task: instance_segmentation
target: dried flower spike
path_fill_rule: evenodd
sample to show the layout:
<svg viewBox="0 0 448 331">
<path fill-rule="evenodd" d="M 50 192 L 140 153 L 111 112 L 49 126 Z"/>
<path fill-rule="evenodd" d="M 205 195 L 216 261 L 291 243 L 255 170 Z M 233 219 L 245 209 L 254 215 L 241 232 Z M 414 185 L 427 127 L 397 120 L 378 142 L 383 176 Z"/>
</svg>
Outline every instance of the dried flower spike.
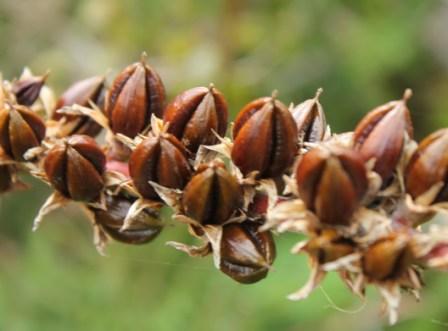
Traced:
<svg viewBox="0 0 448 331">
<path fill-rule="evenodd" d="M 299 194 L 309 210 L 313 211 L 323 224 L 332 225 L 349 225 L 352 221 L 352 215 L 359 205 L 367 190 L 368 185 L 364 163 L 357 153 L 345 148 L 332 148 L 330 149 L 314 148 L 304 155 L 298 164 L 296 170 L 296 177 Z"/>
<path fill-rule="evenodd" d="M 145 129 L 150 122 L 151 115 L 154 114 L 161 118 L 165 99 L 165 90 L 162 81 L 156 71 L 145 62 L 145 53 L 141 61 L 130 65 L 121 72 L 115 79 L 109 92 L 106 102 L 106 112 L 113 132 L 120 133 L 132 138 Z"/>
<path fill-rule="evenodd" d="M 235 177 L 230 174 L 222 163 L 214 162 L 214 163 L 201 165 L 195 174 L 184 189 L 182 200 L 182 208 L 185 215 L 204 225 L 209 224 L 221 224 L 228 220 L 236 210 L 242 206 L 242 191 Z"/>
<path fill-rule="evenodd" d="M 409 111 L 406 104 L 412 93 L 410 90 L 406 90 L 402 100 L 394 101 L 385 104 L 376 108 L 367 114 L 360 122 L 357 126 L 354 132 L 354 148 L 359 151 L 366 162 L 373 158 L 376 160 L 374 169 L 381 177 L 383 181 L 383 186 L 387 185 L 401 157 L 404 146 L 406 134 L 412 139 L 413 133 L 413 129 Z"/>
<path fill-rule="evenodd" d="M 151 136 L 140 143 L 132 153 L 129 160 L 129 167 L 130 175 L 137 190 L 144 198 L 151 199 L 157 199 L 158 195 L 148 181 L 152 181 L 169 188 L 178 189 L 183 189 L 191 175 L 191 168 L 188 162 L 184 146 L 171 134 L 163 133 L 158 136 Z"/>
<path fill-rule="evenodd" d="M 322 106 L 319 101 L 319 97 L 323 90 L 319 88 L 314 98 L 307 100 L 293 108 L 291 111 L 298 128 L 298 138 L 301 145 L 305 142 L 314 143 L 322 141 L 325 135 L 327 127 L 325 115 Z"/>
<path fill-rule="evenodd" d="M 39 146 L 45 136 L 46 128 L 42 119 L 35 113 L 23 106 L 15 105 L 6 105 L 5 108 L 0 110 L 0 144 L 6 155 L 17 161 L 24 161 L 24 154 L 28 149 Z"/>
<path fill-rule="evenodd" d="M 44 160 L 44 168 L 47 178 L 54 188 L 67 198 L 78 201 L 91 201 L 97 199 L 104 185 L 104 182 L 102 177 L 105 167 L 106 158 L 104 153 L 92 138 L 88 136 L 75 135 L 68 138 L 64 145 L 57 145 L 50 150 Z"/>
<path fill-rule="evenodd" d="M 265 278 L 275 258 L 276 253 L 274 240 L 272 235 L 269 231 L 265 232 L 258 231 L 258 224 L 251 221 L 246 221 L 242 223 L 236 223 L 225 225 L 223 228 L 220 249 L 220 263 L 219 267 L 221 271 L 240 283 L 249 284 L 257 282 Z"/>
<path fill-rule="evenodd" d="M 291 166 L 296 155 L 297 145 L 297 126 L 290 112 L 284 104 L 279 101 L 274 97 L 263 97 L 255 100 L 246 105 L 239 113 L 235 121 L 233 131 L 234 143 L 231 154 L 232 160 L 245 176 L 256 170 L 261 178 L 281 176 L 287 168 Z"/>
<path fill-rule="evenodd" d="M 191 152 L 196 152 L 200 145 L 211 145 L 217 143 L 217 138 L 214 131 L 221 136 L 225 135 L 227 128 L 228 114 L 227 103 L 223 95 L 211 84 L 209 88 L 203 87 L 196 87 L 183 92 L 174 99 L 166 108 L 164 114 L 164 121 L 169 123 L 168 131 L 177 137 Z"/>
<path fill-rule="evenodd" d="M 29 106 L 33 105 L 38 98 L 41 90 L 45 82 L 48 77 L 48 73 L 42 76 L 32 76 L 20 79 L 13 83 L 12 89 L 12 93 L 15 95 L 17 103 L 24 106 Z"/>
<path fill-rule="evenodd" d="M 433 202 L 437 202 L 448 201 L 448 129 L 442 129 L 433 133 L 424 139 L 419 145 L 408 164 L 405 175 L 406 190 L 414 199 L 427 192 L 436 184 L 444 183 L 435 197 Z"/>
<path fill-rule="evenodd" d="M 105 76 L 95 76 L 77 82 L 72 85 L 61 95 L 56 104 L 52 117 L 53 120 L 59 120 L 64 117 L 66 121 L 59 131 L 63 132 L 62 136 L 66 136 L 76 134 L 83 134 L 91 136 L 96 136 L 101 130 L 101 126 L 87 116 L 63 115 L 56 111 L 66 106 L 71 106 L 75 104 L 85 107 L 90 107 L 90 102 L 92 102 L 101 109 L 104 109 L 105 80 Z"/>
<path fill-rule="evenodd" d="M 111 237 L 117 241 L 128 244 L 143 244 L 151 241 L 157 237 L 163 228 L 162 224 L 159 220 L 160 215 L 158 210 L 151 209 L 143 209 L 139 214 L 135 216 L 132 223 L 128 229 L 121 231 L 125 218 L 131 206 L 135 199 L 122 194 L 120 194 L 115 196 L 107 195 L 105 200 L 106 204 L 106 210 L 91 208 L 94 214 L 95 222 Z"/>
</svg>

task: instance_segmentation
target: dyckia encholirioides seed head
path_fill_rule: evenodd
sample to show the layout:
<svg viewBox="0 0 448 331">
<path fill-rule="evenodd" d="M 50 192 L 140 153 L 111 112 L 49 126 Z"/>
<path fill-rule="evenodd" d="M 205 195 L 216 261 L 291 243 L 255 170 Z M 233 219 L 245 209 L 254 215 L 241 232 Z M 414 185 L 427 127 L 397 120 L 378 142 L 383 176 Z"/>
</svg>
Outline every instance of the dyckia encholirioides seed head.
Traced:
<svg viewBox="0 0 448 331">
<path fill-rule="evenodd" d="M 223 163 L 216 161 L 209 164 L 204 164 L 200 166 L 183 191 L 182 202 L 183 213 L 189 217 L 204 225 L 211 224 L 219 225 L 228 220 L 242 205 L 243 199 L 242 190 L 236 178 L 227 171 Z"/>
<path fill-rule="evenodd" d="M 296 155 L 297 145 L 297 126 L 291 113 L 284 104 L 272 97 L 263 97 L 255 100 L 246 105 L 238 114 L 234 124 L 233 133 L 234 142 L 231 155 L 232 160 L 244 175 L 257 171 L 260 177 L 264 178 L 271 177 L 276 177 L 282 175 L 292 164 Z"/>
<path fill-rule="evenodd" d="M 431 189 L 435 184 L 444 183 L 433 202 L 437 202 L 448 201 L 448 129 L 442 129 L 433 133 L 427 137 L 421 142 L 409 161 L 405 174 L 405 178 L 406 190 L 413 198 L 417 198 Z"/>
<path fill-rule="evenodd" d="M 191 152 L 196 152 L 200 145 L 211 145 L 217 143 L 216 133 L 223 137 L 226 133 L 228 121 L 228 108 L 227 103 L 223 95 L 211 84 L 209 88 L 203 87 L 198 87 L 187 90 L 178 95 L 174 99 L 166 108 L 164 112 L 164 121 L 169 123 L 168 132 L 176 136 Z"/>
<path fill-rule="evenodd" d="M 328 225 L 350 225 L 352 221 L 352 216 L 366 193 L 368 186 L 366 171 L 363 160 L 356 152 L 345 148 L 333 147 L 331 149 L 317 148 L 312 149 L 302 157 L 297 166 L 295 175 L 300 196 L 308 208 L 316 214 L 321 223 Z"/>
<path fill-rule="evenodd" d="M 146 63 L 143 55 L 142 61 L 130 65 L 123 70 L 115 79 L 110 89 L 106 102 L 106 114 L 109 118 L 110 126 L 113 132 L 122 134 L 132 138 L 145 129 L 148 125 L 152 114 L 162 118 L 165 99 L 165 90 L 162 81 L 156 71 Z"/>
<path fill-rule="evenodd" d="M 77 201 L 84 201 L 88 202 L 94 200 L 99 196 L 104 184 L 102 176 L 105 168 L 106 158 L 104 153 L 92 137 L 80 135 L 74 135 L 67 139 L 65 143 L 61 145 L 57 145 L 50 150 L 44 160 L 44 169 L 47 177 L 52 186 L 65 197 Z"/>
<path fill-rule="evenodd" d="M 374 169 L 381 177 L 383 181 L 383 186 L 387 185 L 400 159 L 404 147 L 406 133 L 410 139 L 413 135 L 413 128 L 409 111 L 406 104 L 411 95 L 411 90 L 406 90 L 402 100 L 394 101 L 387 103 L 372 110 L 360 121 L 355 130 L 353 138 L 354 144 L 354 148 L 359 151 L 365 161 L 372 159 L 376 159 Z"/>
<path fill-rule="evenodd" d="M 186 151 L 184 147 L 178 139 L 172 135 L 167 133 L 162 133 L 157 136 L 151 136 L 142 141 L 131 154 L 129 161 L 129 171 L 133 182 L 137 190 L 144 198 L 151 199 L 157 199 L 158 195 L 148 181 L 155 182 L 163 186 L 174 189 L 183 189 L 191 175 L 191 167 L 188 161 Z"/>
<path fill-rule="evenodd" d="M 15 105 L 7 105 L 2 109 L 0 111 L 0 144 L 6 155 L 17 161 L 24 161 L 24 154 L 29 149 L 40 145 L 45 136 L 46 130 L 45 124 L 41 118 L 34 112 L 23 106 Z"/>
</svg>

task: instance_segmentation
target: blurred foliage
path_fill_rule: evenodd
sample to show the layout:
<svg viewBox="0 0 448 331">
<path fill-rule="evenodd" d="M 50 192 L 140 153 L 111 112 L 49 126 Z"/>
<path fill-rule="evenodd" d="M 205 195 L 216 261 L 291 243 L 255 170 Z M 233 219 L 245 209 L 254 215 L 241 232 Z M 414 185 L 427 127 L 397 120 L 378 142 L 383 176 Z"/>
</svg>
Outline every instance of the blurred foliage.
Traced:
<svg viewBox="0 0 448 331">
<path fill-rule="evenodd" d="M 107 71 L 109 80 L 127 64 L 138 59 L 142 51 L 148 51 L 150 64 L 158 70 L 164 80 L 170 99 L 184 89 L 213 82 L 227 96 L 233 115 L 249 100 L 278 89 L 281 101 L 297 103 L 313 95 L 318 87 L 324 87 L 322 102 L 334 131 L 350 130 L 367 110 L 388 100 L 400 97 L 407 86 L 415 91 L 410 104 L 418 139 L 448 122 L 448 1 L 388 0 L 367 1 L 345 0 L 290 1 L 282 0 L 212 0 L 206 1 L 120 0 L 0 0 L 0 68 L 6 78 L 17 77 L 25 64 L 38 74 L 51 69 L 50 85 L 60 92 L 75 80 Z M 129 247 L 118 244 L 110 246 L 106 259 L 97 255 L 91 242 L 91 228 L 77 209 L 72 207 L 53 213 L 37 234 L 31 233 L 31 221 L 50 190 L 31 180 L 34 190 L 0 197 L 0 330 L 122 330 L 126 329 L 165 330 L 443 330 L 448 328 L 448 285 L 443 274 L 429 274 L 421 304 L 405 296 L 399 325 L 386 327 L 386 320 L 379 317 L 379 296 L 372 291 L 366 304 L 352 297 L 336 277 L 328 277 L 321 291 L 317 290 L 308 300 L 298 303 L 287 302 L 285 295 L 305 282 L 307 276 L 306 259 L 287 254 L 297 237 L 289 235 L 278 238 L 278 258 L 269 277 L 255 286 L 237 285 L 214 269 L 210 258 L 193 260 L 165 246 L 167 240 L 189 240 L 182 226 L 170 224 L 155 242 L 141 247 Z M 325 294 L 339 307 L 344 307 L 348 312 L 338 311 Z"/>
</svg>

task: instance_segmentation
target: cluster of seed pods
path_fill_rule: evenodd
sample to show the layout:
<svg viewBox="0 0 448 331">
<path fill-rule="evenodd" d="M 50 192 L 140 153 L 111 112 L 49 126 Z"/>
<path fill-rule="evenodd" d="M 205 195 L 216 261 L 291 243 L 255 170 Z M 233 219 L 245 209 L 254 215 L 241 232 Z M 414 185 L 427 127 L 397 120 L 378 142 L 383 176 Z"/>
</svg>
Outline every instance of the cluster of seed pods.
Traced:
<svg viewBox="0 0 448 331">
<path fill-rule="evenodd" d="M 414 141 L 410 112 L 407 105 L 411 92 L 406 90 L 401 100 L 391 101 L 368 112 L 352 132 L 337 134 L 330 132 L 320 100 L 321 89 L 310 99 L 289 108 L 277 98 L 277 93 L 251 101 L 240 110 L 229 131 L 228 106 L 224 95 L 212 84 L 187 90 L 167 102 L 163 82 L 155 70 L 143 59 L 124 68 L 108 87 L 105 77 L 97 76 L 76 82 L 57 98 L 46 84 L 47 75 L 34 76 L 28 71 L 19 79 L 11 82 L 2 79 L 0 87 L 0 191 L 4 193 L 25 186 L 18 178 L 19 171 L 26 171 L 50 185 L 54 191 L 42 207 L 33 223 L 36 230 L 46 214 L 67 203 L 79 203 L 93 225 L 95 245 L 102 254 L 109 239 L 128 244 L 144 244 L 156 239 L 167 221 L 161 218 L 161 209 L 169 206 L 173 211 L 173 221 L 184 224 L 200 244 L 194 246 L 169 241 L 171 246 L 192 256 L 212 256 L 216 268 L 240 283 L 254 283 L 266 277 L 274 261 L 276 253 L 273 233 L 293 232 L 307 235 L 307 240 L 299 242 L 293 249 L 293 253 L 308 254 L 311 268 L 309 281 L 298 291 L 290 295 L 291 300 L 305 299 L 329 272 L 336 271 L 355 294 L 363 296 L 367 285 L 377 286 L 384 298 L 392 324 L 396 321 L 400 295 L 404 291 L 417 295 L 422 286 L 421 275 L 426 268 L 448 269 L 448 226 L 444 225 L 448 198 L 448 129 L 441 129 L 418 143 Z"/>
</svg>

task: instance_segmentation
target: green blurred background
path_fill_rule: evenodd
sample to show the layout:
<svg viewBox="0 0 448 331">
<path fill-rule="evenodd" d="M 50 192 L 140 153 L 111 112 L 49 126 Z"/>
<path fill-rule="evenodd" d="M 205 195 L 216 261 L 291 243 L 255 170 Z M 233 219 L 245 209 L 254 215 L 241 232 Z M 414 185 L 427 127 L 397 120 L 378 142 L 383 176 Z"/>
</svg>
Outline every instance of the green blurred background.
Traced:
<svg viewBox="0 0 448 331">
<path fill-rule="evenodd" d="M 170 99 L 184 89 L 213 82 L 227 96 L 233 116 L 248 100 L 279 90 L 279 98 L 286 103 L 296 103 L 312 96 L 318 87 L 323 87 L 322 103 L 334 131 L 350 130 L 367 110 L 388 100 L 401 97 L 404 88 L 411 87 L 415 92 L 410 104 L 418 139 L 448 123 L 448 1 L 388 0 L 367 1 L 351 0 L 287 1 L 211 0 L 207 1 L 67 0 L 0 0 L 0 69 L 7 78 L 17 77 L 25 64 L 38 74 L 51 69 L 50 85 L 60 92 L 75 80 L 108 72 L 109 81 L 127 64 L 138 59 L 144 49 L 149 55 L 149 61 L 163 77 Z M 171 224 L 155 242 L 139 247 L 111 244 L 107 257 L 99 257 L 91 243 L 91 228 L 75 206 L 53 213 L 37 233 L 31 233 L 32 219 L 50 191 L 46 186 L 29 180 L 35 189 L 0 197 L 0 331 L 45 330 L 309 330 L 448 330 L 448 283 L 446 274 L 426 273 L 427 288 L 423 291 L 421 304 L 404 295 L 400 323 L 390 328 L 380 316 L 380 300 L 375 291 L 369 291 L 367 305 L 354 298 L 334 276 L 327 277 L 322 290 L 317 289 L 309 299 L 298 303 L 290 302 L 284 297 L 305 282 L 308 272 L 305 257 L 291 256 L 288 251 L 297 239 L 293 234 L 277 238 L 279 255 L 273 271 L 266 280 L 251 286 L 236 284 L 213 268 L 211 258 L 191 259 L 163 244 L 168 240 L 189 241 L 184 226 Z M 324 290 L 336 305 L 349 311 L 341 313 L 327 300 Z"/>
</svg>

